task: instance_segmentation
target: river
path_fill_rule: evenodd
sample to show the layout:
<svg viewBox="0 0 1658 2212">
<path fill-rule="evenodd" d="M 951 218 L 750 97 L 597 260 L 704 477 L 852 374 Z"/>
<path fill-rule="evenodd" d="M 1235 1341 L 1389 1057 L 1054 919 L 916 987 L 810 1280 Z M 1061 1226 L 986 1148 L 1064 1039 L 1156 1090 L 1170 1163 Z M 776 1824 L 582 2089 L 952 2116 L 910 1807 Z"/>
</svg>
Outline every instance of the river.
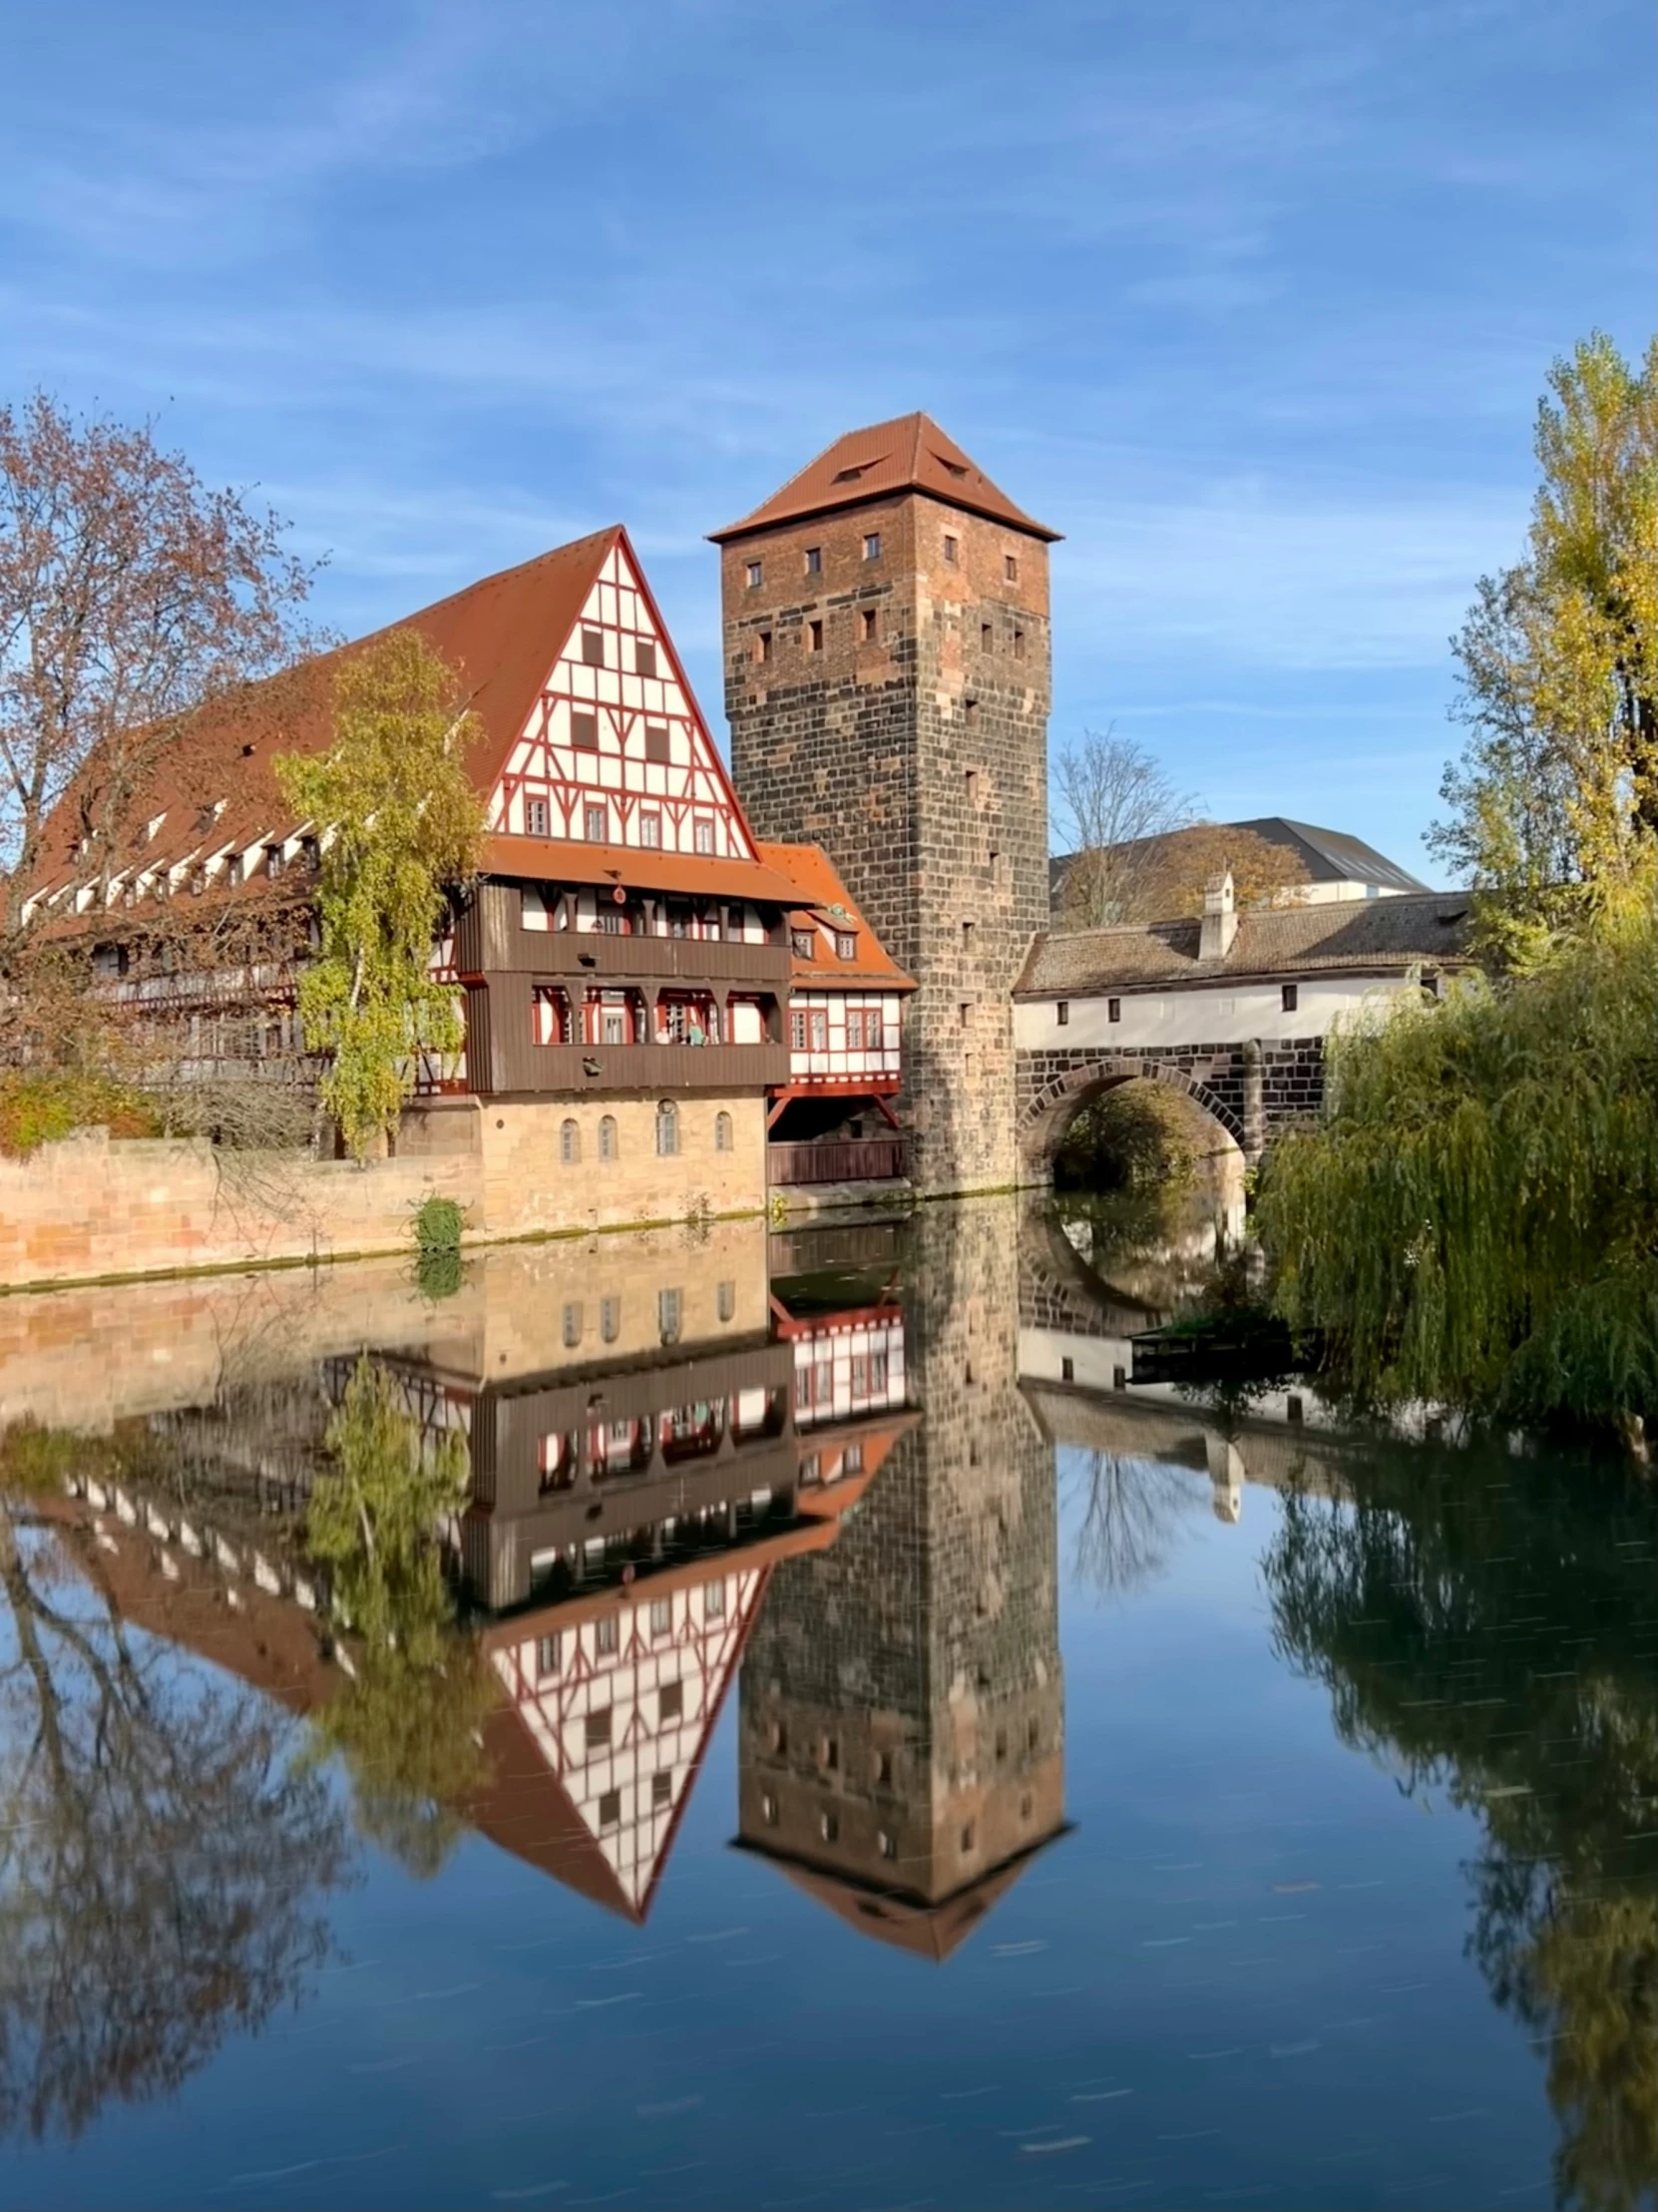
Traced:
<svg viewBox="0 0 1658 2212">
<path fill-rule="evenodd" d="M 1005 1199 L 778 1234 L 750 1222 L 482 1252 L 424 1286 L 395 1261 L 0 1299 L 0 2200 L 34 2206 L 1450 2207 L 1653 2202 L 1658 1959 L 1658 1510 L 1623 1472 L 1531 1446 L 1469 1450 L 1349 1430 L 1292 1378 L 1223 1398 L 1134 1384 L 1128 1339 L 1187 1294 L 1198 1248 Z M 435 1486 L 413 1548 L 381 1518 L 373 1571 L 313 1555 L 319 1494 L 371 1513 L 389 1466 Z"/>
</svg>

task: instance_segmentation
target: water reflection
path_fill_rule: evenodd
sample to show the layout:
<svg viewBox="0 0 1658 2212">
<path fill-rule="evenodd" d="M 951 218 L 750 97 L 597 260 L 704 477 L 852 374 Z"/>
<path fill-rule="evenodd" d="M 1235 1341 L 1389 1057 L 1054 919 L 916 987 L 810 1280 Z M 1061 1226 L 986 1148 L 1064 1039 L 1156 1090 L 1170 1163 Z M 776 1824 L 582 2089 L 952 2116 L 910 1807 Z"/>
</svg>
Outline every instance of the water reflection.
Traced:
<svg viewBox="0 0 1658 2212">
<path fill-rule="evenodd" d="M 1058 1644 L 1055 1497 L 1051 1454 L 1018 1386 L 1017 1246 L 997 1209 L 929 1210 L 908 1238 L 911 1371 L 926 1418 L 901 1439 L 874 1489 L 831 1552 L 782 1566 L 742 1669 L 738 1840 L 863 1934 L 936 1959 L 947 1958 L 1063 1825 L 1063 1679 Z M 893 1307 L 857 1319 L 891 1331 Z M 823 1357 L 837 1332 L 819 1326 Z"/>
<path fill-rule="evenodd" d="M 0 1465 L 0 1570 L 8 1611 L 0 1742 L 0 2133 L 79 2135 L 109 2098 L 139 2101 L 175 2090 L 232 2031 L 252 2031 L 306 1990 L 329 1948 L 325 1895 L 342 1880 L 348 1855 L 344 1823 L 321 1777 L 304 1764 L 294 1727 L 280 1707 L 234 1676 L 206 1677 L 180 1658 L 192 1640 L 198 1586 L 152 1591 L 128 1548 L 65 1507 L 64 1476 L 89 1456 L 62 1437 L 30 1427 L 9 1433 Z M 99 1456 L 105 1480 L 133 1472 L 114 1446 Z M 135 1631 L 147 1616 L 158 1636 Z"/>
<path fill-rule="evenodd" d="M 1545 1463 L 1533 1468 L 1424 1451 L 1372 1455 L 1348 1505 L 1293 1493 L 1265 1562 L 1275 1634 L 1285 1657 L 1326 1685 L 1342 1741 L 1388 1761 L 1406 1793 L 1430 1801 L 1439 1794 L 1478 1815 L 1483 1849 L 1467 1870 L 1476 1912 L 1469 1946 L 1498 2001 L 1530 2029 L 1547 2057 L 1548 2093 L 1561 2127 L 1554 2172 L 1557 2201 L 1599 2210 L 1634 2203 L 1658 2174 L 1658 1912 L 1653 1880 L 1658 1781 L 1658 1679 L 1650 1500 L 1595 1467 Z"/>
<path fill-rule="evenodd" d="M 434 1942 L 487 1837 L 537 1897 L 622 1942 L 718 1878 L 675 1851 L 697 1825 L 728 1875 L 757 1887 L 824 1972 L 881 1994 L 900 2037 L 929 2020 L 930 1961 L 977 2011 L 986 2068 L 1025 2079 L 1020 2038 L 1058 2014 L 1027 2010 L 1013 2028 L 977 1974 L 1041 1948 L 1032 1915 L 1064 1883 L 1076 1931 L 1112 1897 L 1145 1790 L 1114 1771 L 1142 1716 L 1202 1702 L 1213 1562 L 1259 1559 L 1246 1611 L 1265 1666 L 1316 1685 L 1330 1722 L 1286 1753 L 1263 1708 L 1260 1741 L 1309 1778 L 1360 1752 L 1410 1795 L 1476 1819 L 1479 1847 L 1445 1879 L 1490 1998 L 1530 2038 L 1556 2121 L 1558 2199 L 1612 2212 L 1653 2187 L 1658 1780 L 1652 1495 L 1545 1455 L 1489 1461 L 1351 1433 L 1294 1380 L 1209 1405 L 1171 1385 L 1133 1386 L 1131 1336 L 1178 1306 L 1214 1228 L 995 1203 L 769 1236 L 757 1223 L 476 1254 L 439 1299 L 401 1263 L 0 1301 L 0 1559 L 9 1611 L 0 1712 L 0 2129 L 73 2136 L 111 2099 L 178 2098 L 218 2045 L 313 1991 L 349 1882 L 418 1876 Z M 1190 1912 L 1148 1938 L 1137 1890 L 1088 1976 L 1092 2011 L 1048 2049 L 1084 2120 L 1053 2140 L 1080 2146 L 1129 2118 L 1093 2049 L 1137 1960 L 1190 1961 L 1248 1906 L 1199 1900 L 1209 1782 L 1189 1778 L 1191 1845 L 1160 1853 Z M 1158 2166 L 1189 2139 L 1181 2115 L 1091 2177 L 1170 2203 L 1227 2189 L 1229 2169 Z M 1159 1592 L 1191 1588 L 1190 1612 L 1147 1674 L 1098 1655 L 1097 1625 L 1154 1621 Z M 1202 2015 L 1233 2002 L 1229 1953 L 1166 1999 Z M 1174 2027 L 1179 2065 L 1243 2037 Z M 1355 2060 L 1343 2094 L 1388 2098 Z M 972 2169 L 938 2191 L 972 2198 Z M 1155 2047 L 1135 2019 L 1121 2047 Z"/>
</svg>

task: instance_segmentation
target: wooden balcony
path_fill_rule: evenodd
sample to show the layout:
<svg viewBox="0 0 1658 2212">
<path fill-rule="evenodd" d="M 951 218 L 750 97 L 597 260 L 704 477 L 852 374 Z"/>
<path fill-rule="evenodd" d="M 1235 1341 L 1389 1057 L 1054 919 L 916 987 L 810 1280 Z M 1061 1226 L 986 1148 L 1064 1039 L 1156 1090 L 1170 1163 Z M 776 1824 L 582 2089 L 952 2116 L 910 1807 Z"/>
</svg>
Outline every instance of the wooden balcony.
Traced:
<svg viewBox="0 0 1658 2212">
<path fill-rule="evenodd" d="M 666 1097 L 763 1091 L 787 1082 L 789 1054 L 782 1043 L 747 1044 L 595 1046 L 577 1045 L 540 1046 L 532 1042 L 528 1022 L 494 1038 L 492 1091 L 496 1094 L 640 1094 Z"/>
<path fill-rule="evenodd" d="M 908 1139 L 902 1134 L 867 1138 L 773 1143 L 768 1146 L 769 1178 L 772 1184 L 786 1186 L 897 1179 L 909 1174 Z"/>
<path fill-rule="evenodd" d="M 729 941 L 569 931 L 545 932 L 502 932 L 497 943 L 505 957 L 493 966 L 541 977 L 603 983 L 646 978 L 669 984 L 758 986 L 777 992 L 788 986 L 791 958 L 785 946 Z"/>
</svg>

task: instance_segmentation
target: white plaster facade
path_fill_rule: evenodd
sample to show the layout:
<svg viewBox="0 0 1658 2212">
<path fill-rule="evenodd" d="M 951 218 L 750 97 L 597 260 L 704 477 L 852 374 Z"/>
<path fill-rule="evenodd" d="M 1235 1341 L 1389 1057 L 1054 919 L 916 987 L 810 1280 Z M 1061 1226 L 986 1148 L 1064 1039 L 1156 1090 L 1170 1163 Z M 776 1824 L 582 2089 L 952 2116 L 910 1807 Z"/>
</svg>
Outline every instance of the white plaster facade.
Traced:
<svg viewBox="0 0 1658 2212">
<path fill-rule="evenodd" d="M 1301 1039 L 1326 1036 L 1339 1017 L 1349 1021 L 1371 1012 L 1382 1013 L 1400 992 L 1420 988 L 1407 973 L 1379 977 L 1334 974 L 1219 983 L 1212 987 L 1186 985 L 1125 987 L 1118 992 L 1065 999 L 1059 996 L 1021 1000 L 1013 1010 L 1017 1050 L 1112 1050 Z M 1295 994 L 1293 1006 L 1285 1005 L 1286 987 Z"/>
</svg>

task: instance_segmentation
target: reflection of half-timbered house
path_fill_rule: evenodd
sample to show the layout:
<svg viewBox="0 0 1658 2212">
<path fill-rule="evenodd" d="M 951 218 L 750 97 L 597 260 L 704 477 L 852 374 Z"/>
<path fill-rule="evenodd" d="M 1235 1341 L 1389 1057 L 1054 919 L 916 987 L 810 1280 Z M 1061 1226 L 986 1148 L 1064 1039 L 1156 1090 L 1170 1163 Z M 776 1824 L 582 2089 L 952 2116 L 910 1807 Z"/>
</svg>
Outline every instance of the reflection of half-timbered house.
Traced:
<svg viewBox="0 0 1658 2212">
<path fill-rule="evenodd" d="M 607 1218 L 650 1216 L 685 1186 L 725 1208 L 764 1200 L 767 1107 L 822 1093 L 884 1106 L 897 1081 L 897 993 L 906 987 L 813 847 L 760 852 L 624 531 L 617 526 L 474 585 L 407 621 L 455 668 L 478 729 L 467 763 L 488 810 L 480 876 L 462 891 L 435 963 L 465 1006 L 466 1049 L 454 1062 L 417 1071 L 429 1103 L 405 1124 L 407 1147 L 482 1150 L 492 1173 L 552 1193 L 525 1227 L 590 1217 L 596 1195 Z M 168 1056 L 193 1071 L 310 1077 L 292 1022 L 295 945 L 199 977 L 169 923 L 181 914 L 286 912 L 322 862 L 330 825 L 294 820 L 279 795 L 273 759 L 331 743 L 333 655 L 195 716 L 155 754 L 119 852 L 84 834 L 71 799 L 55 816 L 30 912 L 95 936 L 102 985 L 155 1029 L 189 1020 L 188 1050 Z M 804 990 L 804 1044 L 791 1048 L 791 992 Z"/>
</svg>

